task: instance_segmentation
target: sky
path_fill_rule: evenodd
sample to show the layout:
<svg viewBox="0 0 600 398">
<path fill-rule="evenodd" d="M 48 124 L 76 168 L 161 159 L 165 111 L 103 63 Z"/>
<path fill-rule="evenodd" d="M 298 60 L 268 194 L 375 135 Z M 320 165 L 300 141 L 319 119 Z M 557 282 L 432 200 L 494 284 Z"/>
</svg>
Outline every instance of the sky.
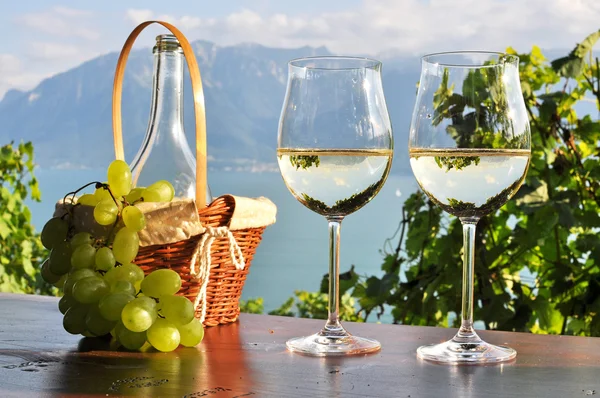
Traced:
<svg viewBox="0 0 600 398">
<path fill-rule="evenodd" d="M 223 46 L 252 42 L 273 47 L 327 46 L 333 53 L 348 55 L 367 55 L 383 59 L 391 54 L 417 56 L 436 51 L 469 50 L 503 51 L 509 45 L 524 53 L 535 44 L 546 50 L 570 50 L 586 36 L 600 28 L 600 0 L 305 0 L 299 1 L 277 0 L 143 0 L 106 0 L 91 2 L 72 0 L 57 1 L 43 0 L 0 0 L 0 99 L 8 89 L 30 90 L 43 79 L 67 70 L 97 56 L 119 50 L 130 31 L 140 22 L 150 19 L 166 20 L 176 25 L 190 40 L 203 39 Z M 157 27 L 143 33 L 139 40 L 139 46 L 150 47 L 156 34 L 164 32 Z"/>
</svg>

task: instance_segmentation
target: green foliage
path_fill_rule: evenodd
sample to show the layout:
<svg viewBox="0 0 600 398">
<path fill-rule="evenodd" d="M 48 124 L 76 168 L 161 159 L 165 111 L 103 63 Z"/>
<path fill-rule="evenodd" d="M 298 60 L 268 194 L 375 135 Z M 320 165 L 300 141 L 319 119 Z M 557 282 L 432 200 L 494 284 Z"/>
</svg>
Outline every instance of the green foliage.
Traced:
<svg viewBox="0 0 600 398">
<path fill-rule="evenodd" d="M 469 71 L 462 84 L 462 92 L 458 93 L 454 83 L 449 86 L 449 68 L 444 68 L 441 82 L 433 97 L 434 116 L 431 123 L 436 126 L 444 122 L 446 131 L 455 141 L 458 148 L 510 148 L 515 149 L 528 147 L 527 137 L 520 133 L 513 124 L 513 120 L 507 116 L 507 109 L 509 105 L 505 88 L 503 70 L 511 67 L 516 68 L 517 58 L 511 55 L 500 57 L 499 62 L 486 62 L 491 66 L 481 69 L 474 69 Z M 446 166 L 448 171 L 453 167 L 462 168 L 468 165 L 476 159 L 460 158 L 455 159 L 456 165 L 446 162 L 442 159 L 437 160 L 439 167 Z"/>
<path fill-rule="evenodd" d="M 31 224 L 31 214 L 24 202 L 28 196 L 35 201 L 40 201 L 40 193 L 37 181 L 34 176 L 33 147 L 31 143 L 27 142 L 16 146 L 12 143 L 0 147 L 0 292 L 34 293 L 39 294 L 49 294 L 55 291 L 53 287 L 47 285 L 41 278 L 40 271 L 41 261 L 48 255 Z"/>
<path fill-rule="evenodd" d="M 538 47 L 525 54 L 519 54 L 521 86 L 530 120 L 532 154 L 530 168 L 525 182 L 515 197 L 498 210 L 479 220 L 476 236 L 475 297 L 474 317 L 489 329 L 544 333 L 600 336 L 600 138 L 600 122 L 589 115 L 578 115 L 576 109 L 584 102 L 593 102 L 600 112 L 600 61 L 592 56 L 591 50 L 600 37 L 600 30 L 589 36 L 566 57 L 548 63 Z M 447 214 L 421 192 L 416 192 L 404 202 L 399 235 L 393 246 L 384 250 L 383 275 L 352 279 L 356 283 L 346 288 L 357 300 L 358 316 L 365 319 L 374 313 L 379 316 L 389 307 L 395 323 L 419 325 L 458 326 L 461 303 L 462 257 L 462 227 L 458 219 Z M 477 146 L 496 138 L 479 122 L 491 119 L 480 116 L 491 106 L 502 106 L 502 99 L 494 96 L 494 90 L 484 91 L 478 81 L 493 78 L 489 76 L 473 76 L 472 98 L 477 99 L 467 105 L 445 78 L 434 97 L 437 102 L 434 121 L 459 113 L 463 127 L 472 118 L 472 128 L 479 129 Z M 462 147 L 469 148 L 468 135 L 450 125 L 448 130 Z M 510 140 L 501 144 L 512 148 L 523 148 L 522 142 Z M 474 110 L 469 113 L 458 112 L 464 106 Z M 498 147 L 500 143 L 489 141 L 491 147 Z M 517 54 L 510 47 L 508 54 Z M 504 137 L 512 137 L 509 131 Z"/>
<path fill-rule="evenodd" d="M 325 274 L 321 282 L 320 292 L 295 291 L 295 296 L 291 297 L 278 308 L 270 312 L 269 315 L 290 316 L 296 316 L 304 318 L 323 319 L 327 319 L 328 315 L 328 303 L 329 275 Z M 355 287 L 359 281 L 359 276 L 354 270 L 354 265 L 350 270 L 339 275 L 339 287 L 340 301 L 339 316 L 341 320 L 345 321 L 362 322 L 366 317 L 363 311 L 358 311 Z"/>
<path fill-rule="evenodd" d="M 263 298 L 260 297 L 256 298 L 251 298 L 245 301 L 241 299 L 239 305 L 241 313 L 262 314 L 264 311 Z"/>
<path fill-rule="evenodd" d="M 339 214 L 344 215 L 352 213 L 361 207 L 372 198 L 375 196 L 382 186 L 381 180 L 372 184 L 362 191 L 354 194 L 342 200 L 337 200 L 333 206 L 329 206 L 325 203 L 310 196 L 304 193 L 300 201 L 306 206 L 317 213 L 326 216 L 334 214 Z"/>
<path fill-rule="evenodd" d="M 600 36 L 598 32 L 590 36 L 567 57 L 548 63 L 537 46 L 528 54 L 519 54 L 522 89 L 530 119 L 532 138 L 532 159 L 527 179 L 515 197 L 499 210 L 481 219 L 477 227 L 475 285 L 475 319 L 481 321 L 489 329 L 600 336 L 600 239 L 597 233 L 600 222 L 600 160 L 600 123 L 587 115 L 579 117 L 574 107 L 583 101 L 594 101 L 600 110 L 600 72 L 598 60 L 586 61 L 594 44 Z M 365 295 L 371 300 L 391 306 L 395 323 L 448 326 L 449 314 L 454 314 L 454 327 L 458 324 L 461 297 L 462 229 L 459 220 L 446 214 L 418 191 L 404 203 L 402 226 L 408 225 L 406 240 L 402 232 L 394 253 L 389 253 L 383 266 L 385 274 L 382 278 L 370 277 L 365 286 L 376 293 L 375 287 L 391 276 L 396 277 L 398 270 L 386 271 L 391 263 L 406 264 L 403 278 L 374 300 L 370 294 Z M 437 92 L 441 110 L 462 102 L 446 85 Z M 479 95 L 478 101 L 486 102 L 486 98 Z M 474 102 L 468 107 L 478 109 Z M 458 132 L 454 139 L 462 140 Z"/>
<path fill-rule="evenodd" d="M 289 159 L 291 164 L 296 167 L 296 169 L 302 168 L 303 169 L 307 169 L 313 166 L 319 167 L 320 163 L 320 158 L 316 155 L 298 155 L 296 156 L 292 155 Z"/>
<path fill-rule="evenodd" d="M 327 319 L 328 315 L 328 294 L 320 292 L 295 291 L 295 297 L 290 298 L 277 309 L 269 312 L 269 315 L 289 316 L 297 316 L 302 318 Z M 365 318 L 356 309 L 356 300 L 348 293 L 341 295 L 339 314 L 341 320 L 347 321 L 360 322 Z"/>
<path fill-rule="evenodd" d="M 454 168 L 460 170 L 474 163 L 478 165 L 480 161 L 480 157 L 476 156 L 452 156 L 454 157 L 446 156 L 436 156 L 435 159 L 436 164 L 442 169 L 446 169 L 445 171 L 447 172 Z"/>
</svg>

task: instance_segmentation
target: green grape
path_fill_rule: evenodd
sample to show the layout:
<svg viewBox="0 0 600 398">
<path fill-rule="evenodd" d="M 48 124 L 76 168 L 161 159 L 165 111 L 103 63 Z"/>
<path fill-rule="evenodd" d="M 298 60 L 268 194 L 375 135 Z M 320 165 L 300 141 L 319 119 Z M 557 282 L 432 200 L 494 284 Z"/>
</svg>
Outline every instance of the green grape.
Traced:
<svg viewBox="0 0 600 398">
<path fill-rule="evenodd" d="M 145 189 L 145 187 L 136 187 L 131 190 L 129 194 L 127 194 L 125 198 L 128 203 L 131 204 L 138 201 L 142 198 L 142 194 Z"/>
<path fill-rule="evenodd" d="M 174 197 L 175 192 L 173 187 L 171 183 L 165 180 L 160 180 L 148 186 L 148 189 L 155 190 L 159 192 L 161 197 L 161 201 L 166 202 L 170 202 Z"/>
<path fill-rule="evenodd" d="M 93 214 L 96 222 L 101 225 L 110 225 L 116 222 L 118 212 L 118 208 L 112 199 L 106 199 L 101 201 L 95 206 Z"/>
<path fill-rule="evenodd" d="M 168 181 L 164 180 L 160 180 L 152 184 L 146 188 L 142 195 L 145 201 L 152 202 L 169 202 L 173 199 L 174 195 L 174 188 Z"/>
<path fill-rule="evenodd" d="M 142 193 L 142 197 L 145 203 L 146 202 L 163 202 L 160 192 L 157 190 L 146 188 Z"/>
<path fill-rule="evenodd" d="M 106 319 L 110 321 L 117 321 L 121 319 L 121 315 L 122 311 L 126 304 L 133 300 L 134 300 L 134 296 L 125 292 L 117 292 L 108 294 L 101 299 L 98 306 L 101 315 Z"/>
<path fill-rule="evenodd" d="M 113 268 L 107 271 L 104 275 L 104 280 L 112 286 L 118 280 L 116 271 L 118 267 L 113 267 Z"/>
<path fill-rule="evenodd" d="M 179 346 L 180 340 L 180 333 L 176 326 L 167 320 L 166 319 L 158 318 L 154 323 L 147 331 L 146 335 L 149 343 L 158 350 L 164 352 L 169 352 L 174 350 Z"/>
<path fill-rule="evenodd" d="M 157 318 L 156 303 L 152 298 L 146 297 L 138 297 L 126 304 L 121 313 L 121 319 L 126 328 L 134 332 L 143 332 L 150 328 Z"/>
<path fill-rule="evenodd" d="M 120 327 L 125 327 L 121 325 L 123 324 L 122 323 L 120 320 L 116 322 L 116 324 L 115 328 L 112 329 L 110 333 L 116 340 L 117 337 L 117 329 Z"/>
<path fill-rule="evenodd" d="M 113 200 L 111 195 L 109 191 L 103 187 L 102 187 L 95 189 L 94 196 L 99 204 L 100 201 L 107 200 Z"/>
<path fill-rule="evenodd" d="M 67 294 L 65 293 L 61 298 L 59 301 L 58 305 L 59 311 L 63 314 L 65 314 L 68 309 L 76 305 L 80 305 L 79 304 L 76 300 L 75 301 L 71 294 Z"/>
<path fill-rule="evenodd" d="M 161 296 L 159 300 L 160 304 L 160 311 L 164 318 L 177 326 L 189 324 L 194 318 L 194 306 L 190 300 L 183 296 Z"/>
<path fill-rule="evenodd" d="M 135 258 L 139 249 L 139 238 L 137 232 L 124 226 L 117 233 L 114 240 L 112 249 L 116 260 L 117 261 L 122 264 L 131 263 Z"/>
<path fill-rule="evenodd" d="M 114 268 L 108 271 L 104 276 L 105 280 L 112 285 L 116 284 L 120 281 L 124 281 L 128 282 L 134 286 L 140 281 L 144 278 L 144 273 L 141 268 L 134 264 L 129 263 Z"/>
<path fill-rule="evenodd" d="M 126 263 L 128 264 L 123 264 L 121 268 L 121 272 L 126 273 L 129 275 L 129 279 L 134 281 L 132 283 L 143 280 L 145 276 L 144 272 L 140 267 L 135 264 L 131 263 Z"/>
<path fill-rule="evenodd" d="M 74 298 L 79 302 L 85 304 L 90 304 L 98 302 L 102 297 L 109 293 L 110 289 L 109 285 L 103 278 L 96 276 L 91 276 L 79 280 L 73 285 L 72 292 Z"/>
<path fill-rule="evenodd" d="M 44 281 L 50 284 L 54 284 L 58 282 L 61 278 L 61 276 L 59 275 L 54 274 L 50 269 L 49 264 L 49 259 L 46 259 L 43 263 L 41 267 L 41 275 Z"/>
<path fill-rule="evenodd" d="M 175 271 L 168 269 L 161 269 L 152 272 L 144 278 L 141 285 L 141 289 L 146 296 L 155 297 L 170 295 L 177 293 L 181 287 L 181 278 Z"/>
<path fill-rule="evenodd" d="M 72 294 L 72 288 L 76 282 L 87 277 L 93 277 L 97 275 L 92 269 L 84 268 L 82 269 L 73 270 L 73 271 L 67 275 L 67 278 L 63 287 L 63 291 L 67 294 Z"/>
<path fill-rule="evenodd" d="M 80 334 L 86 331 L 86 317 L 89 310 L 89 305 L 83 305 L 78 303 L 71 307 L 65 312 L 63 320 L 63 326 L 65 330 L 69 333 L 74 334 Z"/>
<path fill-rule="evenodd" d="M 120 197 L 126 195 L 130 192 L 131 188 L 132 174 L 129 167 L 126 162 L 119 160 L 114 160 L 109 166 L 107 172 L 108 183 L 111 191 L 116 197 Z"/>
<path fill-rule="evenodd" d="M 135 206 L 128 206 L 123 209 L 122 213 L 123 221 L 125 226 L 135 231 L 139 231 L 145 228 L 146 224 L 145 218 L 143 214 L 139 208 Z"/>
<path fill-rule="evenodd" d="M 103 336 L 109 333 L 114 328 L 116 324 L 116 320 L 108 320 L 104 317 L 102 315 L 97 305 L 90 308 L 90 309 L 86 317 L 86 327 L 89 332 L 96 336 Z"/>
<path fill-rule="evenodd" d="M 128 267 L 122 268 L 125 266 L 121 265 L 122 266 L 117 266 L 111 269 L 104 275 L 104 279 L 112 286 L 121 281 L 128 282 L 133 285 L 136 281 L 136 272 Z"/>
<path fill-rule="evenodd" d="M 101 247 L 96 251 L 94 260 L 95 266 L 97 270 L 108 271 L 115 267 L 116 262 L 115 258 L 111 249 L 107 247 Z"/>
<path fill-rule="evenodd" d="M 128 281 L 122 280 L 118 280 L 112 284 L 111 285 L 111 293 L 126 293 L 131 295 L 134 296 L 137 292 L 133 284 Z"/>
<path fill-rule="evenodd" d="M 124 348 L 131 350 L 139 350 L 146 342 L 146 332 L 133 332 L 126 328 L 120 321 L 115 328 L 115 336 Z"/>
<path fill-rule="evenodd" d="M 57 282 L 53 284 L 54 287 L 58 287 L 56 288 L 62 289 L 65 283 L 68 276 L 68 274 L 63 274 Z"/>
<path fill-rule="evenodd" d="M 79 246 L 86 244 L 92 245 L 93 243 L 93 239 L 91 234 L 87 232 L 79 232 L 72 237 L 70 241 L 71 247 L 74 249 Z"/>
<path fill-rule="evenodd" d="M 203 327 L 201 323 L 198 319 L 194 319 L 189 323 L 182 326 L 177 326 L 180 333 L 180 342 L 183 346 L 188 347 L 193 347 L 200 343 L 204 336 L 204 331 Z"/>
<path fill-rule="evenodd" d="M 53 274 L 58 275 L 62 275 L 67 273 L 71 268 L 71 258 L 72 252 L 71 247 L 69 242 L 63 241 L 55 245 L 50 254 L 49 263 L 49 269 Z"/>
<path fill-rule="evenodd" d="M 84 243 L 74 249 L 71 256 L 71 265 L 74 269 L 89 268 L 93 268 L 95 263 L 95 259 L 96 249 L 88 243 Z"/>
<path fill-rule="evenodd" d="M 58 217 L 54 217 L 49 220 L 44 226 L 41 233 L 41 239 L 43 246 L 47 249 L 52 249 L 61 242 L 65 241 L 68 231 L 68 223 L 64 220 Z"/>
<path fill-rule="evenodd" d="M 85 194 L 78 198 L 77 203 L 78 204 L 89 206 L 95 206 L 99 201 L 95 194 Z"/>
<path fill-rule="evenodd" d="M 134 286 L 134 290 L 135 288 L 136 293 L 140 292 L 141 288 L 141 285 L 142 281 L 140 280 L 141 281 L 137 281 L 133 284 Z M 142 294 L 141 292 L 140 294 Z"/>
</svg>

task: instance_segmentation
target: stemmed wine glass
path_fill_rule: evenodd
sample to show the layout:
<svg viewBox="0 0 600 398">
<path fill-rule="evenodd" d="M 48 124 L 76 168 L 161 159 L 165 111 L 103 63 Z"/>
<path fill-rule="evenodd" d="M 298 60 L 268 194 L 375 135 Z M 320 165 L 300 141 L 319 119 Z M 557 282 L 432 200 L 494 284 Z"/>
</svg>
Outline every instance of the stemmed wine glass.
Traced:
<svg viewBox="0 0 600 398">
<path fill-rule="evenodd" d="M 385 182 L 392 163 L 393 143 L 391 125 L 382 88 L 380 61 L 365 58 L 328 56 L 297 59 L 289 62 L 287 89 L 279 125 L 277 154 L 280 171 L 287 187 L 297 200 L 311 210 L 324 216 L 329 224 L 329 317 L 321 331 L 311 336 L 291 339 L 286 343 L 289 350 L 315 356 L 345 355 L 372 352 L 380 349 L 380 343 L 375 340 L 350 335 L 341 325 L 338 317 L 339 303 L 339 248 L 341 223 L 344 217 L 358 210 L 375 197 Z"/>
<path fill-rule="evenodd" d="M 529 166 L 531 141 L 529 123 L 519 80 L 518 57 L 501 53 L 483 52 L 450 52 L 423 56 L 420 81 L 410 129 L 409 150 L 411 168 L 421 188 L 430 199 L 445 211 L 460 218 L 463 228 L 463 278 L 461 326 L 454 338 L 444 343 L 420 347 L 417 352 L 419 358 L 446 363 L 482 363 L 508 361 L 516 356 L 516 351 L 508 347 L 492 345 L 482 341 L 473 328 L 473 297 L 476 224 L 481 217 L 494 212 L 508 201 L 518 190 L 524 180 Z"/>
</svg>

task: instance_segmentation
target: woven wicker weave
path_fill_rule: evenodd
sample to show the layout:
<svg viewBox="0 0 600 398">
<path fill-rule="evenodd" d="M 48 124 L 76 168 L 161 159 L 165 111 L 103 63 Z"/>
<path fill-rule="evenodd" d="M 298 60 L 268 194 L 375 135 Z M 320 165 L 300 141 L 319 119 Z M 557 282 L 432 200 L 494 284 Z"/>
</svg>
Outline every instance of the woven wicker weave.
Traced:
<svg viewBox="0 0 600 398">
<path fill-rule="evenodd" d="M 206 139 L 204 105 L 200 73 L 192 50 L 187 40 L 181 32 L 168 23 L 157 21 L 149 21 L 139 25 L 130 35 L 121 52 L 116 70 L 113 94 L 113 126 L 116 158 L 122 160 L 124 156 L 121 126 L 121 103 L 122 83 L 126 61 L 132 45 L 139 34 L 145 27 L 153 23 L 161 24 L 172 32 L 180 42 L 190 71 L 194 101 L 196 124 L 196 139 L 197 179 L 196 203 L 199 209 L 200 222 L 206 227 L 227 227 L 234 211 L 235 201 L 231 196 L 221 196 L 207 206 L 205 205 L 206 169 Z M 206 306 L 206 315 L 203 322 L 205 326 L 213 326 L 237 321 L 239 314 L 239 300 L 255 251 L 261 240 L 264 227 L 231 231 L 242 252 L 245 265 L 244 269 L 239 270 L 233 265 L 229 250 L 230 241 L 226 238 L 215 238 L 211 247 L 211 264 L 205 302 L 200 301 L 196 309 L 196 316 L 200 318 L 203 306 Z M 182 287 L 178 294 L 183 295 L 194 302 L 199 294 L 203 281 L 191 275 L 191 262 L 202 235 L 170 244 L 141 247 L 135 261 L 147 274 L 159 268 L 169 268 L 177 272 L 182 277 Z"/>
</svg>

